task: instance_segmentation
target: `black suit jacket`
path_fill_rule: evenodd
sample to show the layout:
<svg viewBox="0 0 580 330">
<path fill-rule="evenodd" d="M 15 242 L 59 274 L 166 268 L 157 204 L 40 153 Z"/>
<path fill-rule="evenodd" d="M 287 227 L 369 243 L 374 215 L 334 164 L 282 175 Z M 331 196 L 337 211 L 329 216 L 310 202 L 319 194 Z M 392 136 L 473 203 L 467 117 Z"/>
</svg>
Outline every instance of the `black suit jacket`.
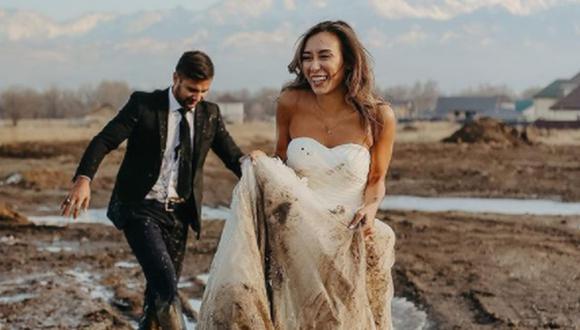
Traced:
<svg viewBox="0 0 580 330">
<path fill-rule="evenodd" d="M 90 142 L 74 175 L 86 175 L 92 179 L 105 155 L 127 139 L 126 153 L 118 173 L 107 214 L 117 228 L 123 228 L 132 204 L 142 201 L 151 189 L 159 177 L 161 164 L 166 145 L 169 104 L 168 89 L 151 92 L 134 92 L 127 103 L 113 119 Z M 217 104 L 203 101 L 196 106 L 194 113 L 193 174 L 193 197 L 187 204 L 191 210 L 190 224 L 199 236 L 201 231 L 201 214 L 203 183 L 202 168 L 210 147 L 231 171 L 240 177 L 241 172 L 239 159 L 242 153 L 227 131 Z"/>
</svg>

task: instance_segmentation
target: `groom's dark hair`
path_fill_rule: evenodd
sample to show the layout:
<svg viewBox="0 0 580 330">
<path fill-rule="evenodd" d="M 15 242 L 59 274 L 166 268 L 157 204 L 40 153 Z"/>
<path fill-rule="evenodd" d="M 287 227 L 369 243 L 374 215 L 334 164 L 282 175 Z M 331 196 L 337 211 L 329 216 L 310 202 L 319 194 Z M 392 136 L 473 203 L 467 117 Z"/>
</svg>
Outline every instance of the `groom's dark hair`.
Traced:
<svg viewBox="0 0 580 330">
<path fill-rule="evenodd" d="M 214 77 L 214 67 L 212 61 L 208 55 L 201 51 L 186 51 L 180 58 L 176 66 L 176 72 L 185 77 L 197 81 L 210 79 Z"/>
</svg>

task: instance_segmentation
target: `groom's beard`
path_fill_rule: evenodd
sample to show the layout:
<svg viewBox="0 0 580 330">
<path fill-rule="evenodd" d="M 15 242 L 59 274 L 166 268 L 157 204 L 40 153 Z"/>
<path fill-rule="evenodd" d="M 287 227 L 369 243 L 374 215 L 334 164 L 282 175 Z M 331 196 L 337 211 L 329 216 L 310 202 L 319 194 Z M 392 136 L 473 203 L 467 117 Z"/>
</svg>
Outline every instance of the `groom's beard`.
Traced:
<svg viewBox="0 0 580 330">
<path fill-rule="evenodd" d="M 189 109 L 193 109 L 197 104 L 203 100 L 203 98 L 201 97 L 197 99 L 196 99 L 192 97 L 188 98 L 176 97 L 177 102 L 183 107 Z"/>
<path fill-rule="evenodd" d="M 182 100 L 178 100 L 178 102 L 182 107 L 190 109 L 194 108 L 201 100 L 201 99 L 196 100 L 192 99 L 186 99 Z"/>
</svg>

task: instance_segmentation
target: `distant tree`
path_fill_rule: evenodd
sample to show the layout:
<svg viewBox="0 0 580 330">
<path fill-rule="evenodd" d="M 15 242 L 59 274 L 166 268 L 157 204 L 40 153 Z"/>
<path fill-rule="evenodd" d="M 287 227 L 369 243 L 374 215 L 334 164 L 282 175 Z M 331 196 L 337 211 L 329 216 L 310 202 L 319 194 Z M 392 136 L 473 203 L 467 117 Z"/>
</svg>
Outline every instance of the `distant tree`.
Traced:
<svg viewBox="0 0 580 330">
<path fill-rule="evenodd" d="M 429 80 L 422 83 L 420 82 L 415 83 L 411 92 L 412 101 L 413 101 L 416 108 L 419 112 L 432 111 L 435 107 L 436 103 L 439 96 L 440 92 L 437 82 Z"/>
<path fill-rule="evenodd" d="M 228 92 L 225 92 L 215 99 L 217 103 L 218 102 L 241 102 L 241 99 L 232 93 Z"/>
<path fill-rule="evenodd" d="M 61 94 L 60 102 L 61 112 L 64 117 L 78 117 L 86 115 L 89 110 L 78 96 L 78 92 L 71 90 L 63 90 Z"/>
<path fill-rule="evenodd" d="M 84 84 L 79 87 L 76 92 L 77 97 L 81 103 L 82 103 L 84 108 L 89 109 L 93 109 L 98 107 L 98 103 L 97 98 L 95 91 L 95 87 L 93 85 L 89 84 Z"/>
<path fill-rule="evenodd" d="M 248 108 L 253 111 L 247 114 L 249 119 L 262 120 L 269 120 L 275 117 L 276 109 L 276 100 L 280 93 L 279 89 L 267 88 L 263 88 L 256 93 L 248 104 Z"/>
<path fill-rule="evenodd" d="M 0 117 L 4 118 L 8 118 L 12 120 L 13 125 L 17 125 L 18 121 L 23 118 L 56 118 L 77 117 L 82 116 L 93 109 L 106 105 L 116 108 L 120 108 L 127 100 L 131 90 L 126 82 L 112 81 L 103 81 L 96 88 L 89 85 L 83 85 L 78 90 L 64 89 L 54 86 L 51 87 L 41 93 L 29 88 L 19 87 L 11 87 L 5 90 L 0 93 Z"/>
<path fill-rule="evenodd" d="M 19 87 L 11 87 L 1 93 L 0 97 L 1 107 L 4 112 L 2 116 L 11 120 L 13 126 L 17 126 L 18 122 L 22 116 L 18 109 L 21 108 L 21 101 L 22 101 L 20 89 Z"/>
<path fill-rule="evenodd" d="M 406 101 L 411 100 L 411 87 L 404 85 L 395 85 L 397 86 L 392 86 L 385 89 L 382 93 L 383 97 L 387 100 L 393 102 L 391 101 L 401 100 Z"/>
<path fill-rule="evenodd" d="M 95 107 L 100 107 L 105 105 L 109 105 L 115 109 L 117 109 L 124 105 L 128 99 L 131 92 L 131 89 L 126 82 L 118 81 L 102 81 L 96 88 L 94 95 Z"/>
<path fill-rule="evenodd" d="M 492 97 L 497 96 L 501 97 L 505 101 L 514 101 L 517 97 L 515 92 L 510 88 L 506 85 L 481 84 L 476 87 L 470 87 L 460 92 L 460 95 L 465 96 L 488 96 Z"/>
<path fill-rule="evenodd" d="M 12 126 L 17 126 L 18 122 L 23 118 L 29 118 L 33 117 L 39 106 L 37 92 L 29 88 L 17 87 L 9 87 L 0 94 L 0 107 L 3 111 L 2 117 L 9 118 L 12 122 Z"/>
<path fill-rule="evenodd" d="M 65 89 L 61 89 L 55 86 L 54 85 L 40 94 L 36 93 L 39 99 L 38 114 L 33 117 L 37 118 L 41 117 L 48 118 L 57 118 L 76 117 L 84 115 L 86 112 L 86 107 L 76 91 Z"/>
<path fill-rule="evenodd" d="M 280 92 L 279 89 L 268 88 L 264 88 L 255 92 L 251 92 L 246 89 L 232 91 L 212 92 L 209 96 L 208 100 L 215 102 L 242 102 L 244 105 L 244 116 L 249 120 L 271 120 L 275 115 L 275 101 Z"/>
<path fill-rule="evenodd" d="M 428 80 L 424 82 L 418 81 L 412 86 L 400 85 L 389 87 L 383 90 L 382 95 L 389 101 L 412 101 L 416 109 L 419 113 L 433 110 L 436 104 L 438 98 L 441 93 L 438 86 L 437 82 L 432 80 Z"/>
<path fill-rule="evenodd" d="M 58 87 L 52 86 L 47 90 L 43 93 L 44 103 L 44 116 L 50 118 L 63 118 L 63 112 L 61 106 L 61 102 L 62 92 Z"/>
<path fill-rule="evenodd" d="M 208 100 L 215 102 L 241 102 L 245 103 L 249 101 L 252 97 L 250 91 L 246 89 L 242 89 L 240 90 L 211 92 L 208 97 Z"/>
</svg>

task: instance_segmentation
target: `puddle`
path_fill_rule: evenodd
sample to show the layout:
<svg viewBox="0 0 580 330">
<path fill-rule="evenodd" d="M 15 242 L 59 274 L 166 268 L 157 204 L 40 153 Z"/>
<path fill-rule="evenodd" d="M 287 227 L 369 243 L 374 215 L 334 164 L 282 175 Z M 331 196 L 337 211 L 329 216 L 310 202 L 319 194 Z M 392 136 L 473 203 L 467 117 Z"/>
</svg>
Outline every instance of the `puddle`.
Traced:
<svg viewBox="0 0 580 330">
<path fill-rule="evenodd" d="M 78 269 L 65 271 L 65 275 L 69 276 L 73 278 L 81 285 L 80 289 L 85 292 L 88 293 L 91 299 L 101 299 L 106 302 L 113 298 L 114 294 L 113 291 L 99 284 L 97 284 L 100 277 L 94 274 Z"/>
<path fill-rule="evenodd" d="M 24 294 L 19 294 L 11 296 L 0 296 L 0 304 L 11 304 L 21 302 L 35 297 L 38 295 L 32 294 L 22 293 Z"/>
<path fill-rule="evenodd" d="M 471 213 L 494 213 L 499 214 L 522 215 L 526 214 L 533 215 L 580 215 L 580 203 L 567 203 L 551 200 L 529 199 L 509 199 L 475 198 L 422 197 L 408 196 L 387 196 L 380 205 L 380 210 L 409 210 L 433 212 L 456 211 Z"/>
<path fill-rule="evenodd" d="M 38 225 L 57 226 L 66 226 L 75 223 L 94 223 L 108 225 L 112 226 L 113 225 L 110 220 L 106 216 L 106 208 L 100 209 L 91 209 L 81 212 L 78 218 L 74 219 L 57 215 L 28 216 L 28 219 L 32 222 Z M 223 207 L 212 208 L 210 207 L 202 207 L 202 218 L 208 220 L 225 220 L 229 215 L 229 208 Z"/>
<path fill-rule="evenodd" d="M 482 198 L 444 197 L 389 196 L 388 196 L 380 204 L 380 210 L 410 210 L 432 212 L 456 211 L 470 213 L 489 213 L 519 215 L 559 215 L 563 216 L 580 215 L 580 203 L 568 203 L 550 200 L 530 199 L 504 199 Z M 60 216 L 30 216 L 29 220 L 38 225 L 63 226 L 73 223 L 96 223 L 108 225 L 113 225 L 106 217 L 106 209 L 89 209 L 88 211 L 81 213 L 80 217 L 74 220 Z M 229 216 L 229 208 L 223 207 L 212 208 L 208 207 L 202 207 L 202 217 L 206 220 L 226 220 Z M 10 244 L 7 240 L 5 243 Z"/>
<path fill-rule="evenodd" d="M 129 261 L 121 261 L 116 263 L 115 262 L 115 267 L 122 268 L 134 268 L 139 267 L 139 264 L 135 262 Z"/>
</svg>

